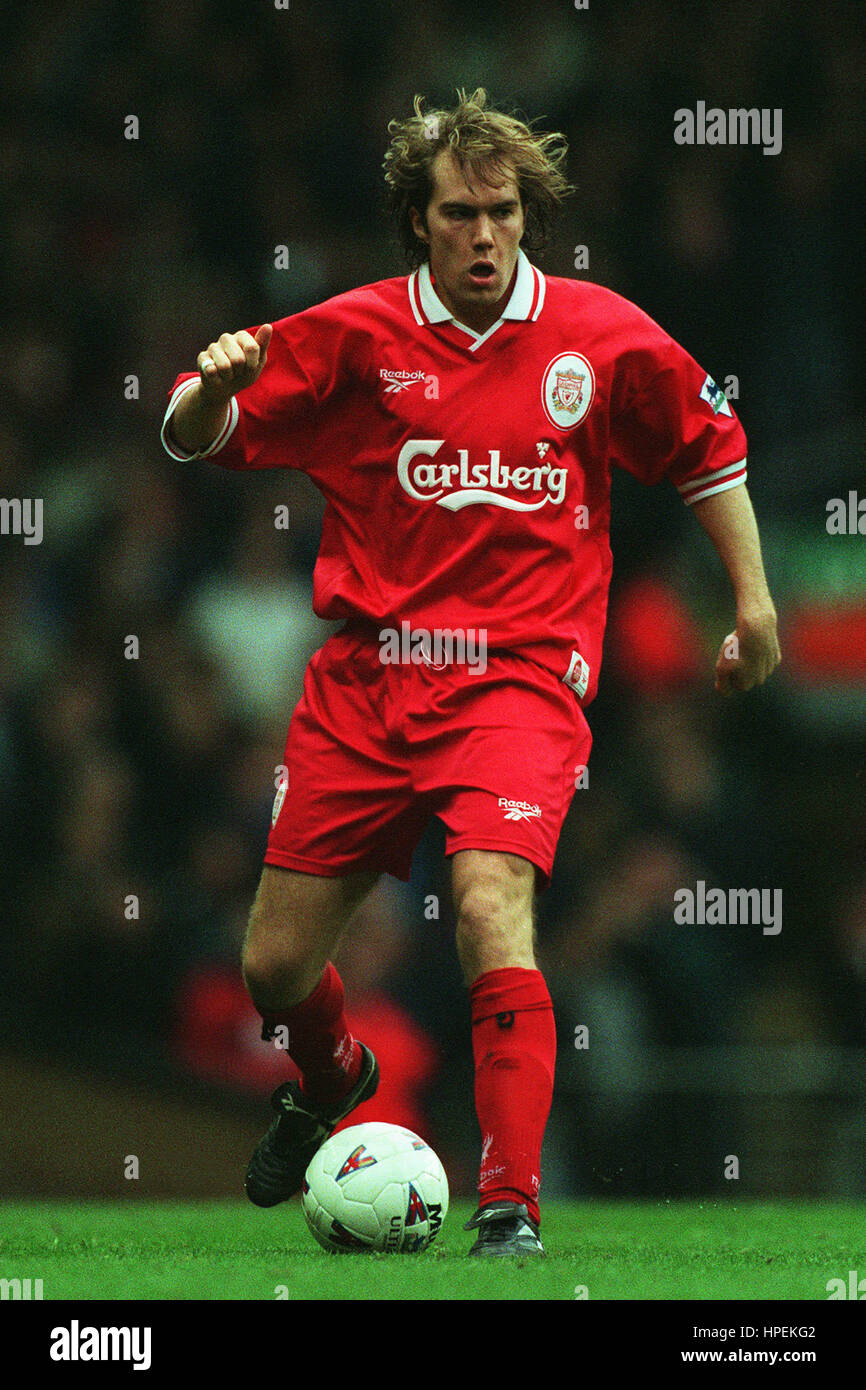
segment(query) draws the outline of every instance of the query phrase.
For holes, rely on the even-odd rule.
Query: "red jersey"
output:
[[[187,455],[162,433],[172,458],[208,457],[229,469],[296,468],[308,474],[327,500],[314,576],[314,612],[323,619],[359,619],[381,629],[484,633],[487,649],[516,651],[557,673],[587,705],[597,690],[612,560],[609,542],[611,468],[621,466],[647,485],[669,477],[688,504],[746,481],[746,438],[723,393],[687,352],[636,306],[608,289],[583,281],[545,276],[520,252],[508,304],[498,322],[481,335],[458,323],[438,297],[427,262],[411,274],[360,287],[275,323],[266,367],[256,382],[232,399],[225,429],[207,450]],[[189,372],[178,377],[170,397],[166,424],[182,392],[200,378]]]

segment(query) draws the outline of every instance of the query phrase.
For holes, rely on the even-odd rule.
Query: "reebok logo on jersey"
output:
[[[397,460],[398,481],[409,496],[420,501],[432,501],[454,512],[470,505],[488,503],[513,511],[535,511],[549,502],[560,504],[564,499],[568,469],[543,463],[536,467],[514,466],[501,463],[501,451],[488,449],[489,462],[469,464],[469,449],[457,449],[457,463],[416,461],[423,455],[428,461],[437,454],[445,440],[412,439],[403,446]],[[507,487],[542,496],[537,500],[525,502],[505,494]]]
[[[380,368],[379,377],[386,383],[384,389],[385,393],[397,393],[409,390],[411,386],[425,380],[425,374],[422,370],[411,371]]]
[[[542,813],[540,806],[531,804],[521,800],[514,800],[501,797],[498,800],[498,805],[505,808],[504,819],[512,821],[528,820],[534,817],[540,817]]]

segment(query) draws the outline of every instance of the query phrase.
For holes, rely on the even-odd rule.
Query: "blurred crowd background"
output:
[[[548,1193],[665,1195],[725,1191],[725,1156],[739,1155],[743,1191],[862,1192],[866,1098],[866,539],[826,532],[827,502],[864,484],[864,254],[866,39],[860,6],[755,0],[568,4],[504,0],[492,8],[385,0],[292,0],[289,8],[218,0],[51,0],[1,14],[0,496],[45,499],[42,544],[0,535],[0,1041],[7,1059],[24,1054],[136,1083],[233,1099],[265,1122],[264,1096],[287,1072],[286,1056],[262,1043],[238,970],[240,942],[260,871],[285,733],[309,657],[332,630],[310,611],[322,502],[301,474],[231,475],[210,464],[176,465],[157,437],[170,384],[221,331],[284,316],[361,283],[405,272],[385,213],[382,168],[389,118],[409,114],[414,93],[448,106],[457,86],[486,85],[494,102],[568,134],[574,195],[540,266],[550,274],[583,275],[635,300],[731,389],[750,440],[750,478],[781,623],[785,665],[765,690],[725,704],[712,691],[712,664],[735,615],[719,560],[673,489],[616,480],[612,606],[600,695],[588,714],[595,739],[588,786],[576,792],[540,917],[540,960],[555,1000],[561,1045],[545,1182]],[[444,1156],[458,1190],[470,1191],[477,1157],[467,1003],[456,965],[444,842],[435,821],[419,846],[409,886],[386,877],[360,912],[339,958],[356,1030],[382,1054],[384,1086],[370,1114],[423,1128]],[[701,878],[710,886],[783,889],[784,929],[674,925],[673,892]],[[783,109],[783,149],[675,146],[673,111],[696,104]],[[274,528],[276,505],[289,506],[289,530]]]

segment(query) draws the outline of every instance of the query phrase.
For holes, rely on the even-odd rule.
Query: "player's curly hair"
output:
[[[506,164],[512,166],[524,206],[525,228],[520,244],[529,255],[546,246],[554,220],[565,197],[575,191],[562,173],[568,150],[566,138],[560,133],[537,133],[515,116],[488,107],[487,91],[480,87],[470,93],[457,88],[458,105],[451,110],[424,110],[425,98],[416,95],[413,103],[415,115],[405,120],[392,120],[387,127],[392,139],[384,161],[389,206],[410,268],[426,260],[430,250],[414,233],[410,213],[412,206],[424,217],[432,194],[431,166],[441,150],[451,149],[468,181],[489,185],[501,182]]]

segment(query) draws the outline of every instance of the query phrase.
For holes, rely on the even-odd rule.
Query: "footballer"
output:
[[[543,275],[533,261],[566,194],[566,140],[490,107],[483,88],[429,113],[417,97],[411,118],[390,122],[384,179],[411,273],[349,291],[276,322],[218,336],[172,387],[163,430],[164,446],[175,460],[208,459],[230,469],[293,468],[307,473],[327,503],[314,575],[314,612],[344,623],[311,658],[286,737],[287,785],[280,787],[243,953],[244,978],[268,1039],[282,1025],[301,1080],[280,1086],[271,1101],[276,1115],[250,1161],[245,1188],[252,1203],[269,1208],[298,1192],[311,1157],[339,1122],[377,1089],[379,1061],[346,1025],[343,985],[331,958],[348,920],[383,872],[408,880],[414,848],[432,815],[444,822],[457,925],[456,946],[468,990],[481,1147],[473,1255],[542,1254],[539,1205],[542,1139],[552,1100],[556,1041],[551,996],[534,959],[534,896],[548,885],[560,830],[592,741],[584,712],[597,691],[611,567],[609,536],[611,470],[623,467],[645,484],[672,483],[710,537],[731,579],[737,618],[715,665],[715,687],[723,695],[762,684],[780,661],[776,622],[746,482],[747,439],[723,392],[689,354],[634,304],[598,284]],[[410,631],[484,633],[487,660],[475,670],[455,659],[383,660],[382,638],[409,623]]]

